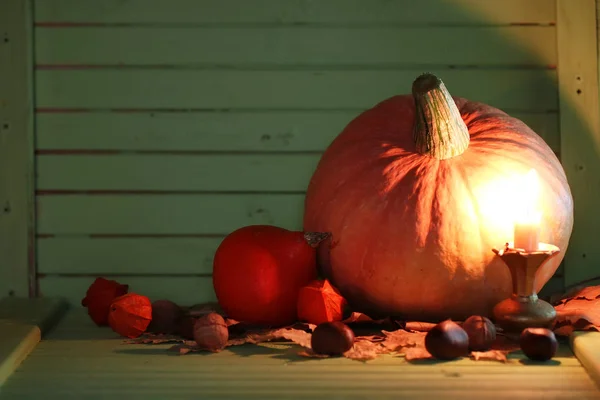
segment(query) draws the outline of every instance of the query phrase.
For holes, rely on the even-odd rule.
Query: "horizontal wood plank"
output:
[[[159,299],[168,299],[184,306],[207,302],[216,301],[212,283],[212,278],[208,277],[131,277],[122,277],[104,276],[108,279],[115,279],[121,283],[129,285],[129,292],[148,296],[152,302]],[[38,278],[39,294],[44,297],[57,297],[62,298],[75,308],[81,307],[81,300],[96,277],[76,277],[47,276]]]
[[[148,27],[74,28],[65,29],[37,28],[35,38],[36,64],[41,65],[167,65],[211,66],[220,65],[263,66],[378,66],[385,65],[528,66],[546,67],[557,63],[555,26],[510,26],[506,27],[433,27],[400,28],[396,27],[328,28],[287,27],[283,28],[174,28]]]
[[[179,238],[100,238],[78,237],[56,237],[54,238],[39,238],[37,242],[38,272],[42,274],[81,274],[118,275],[140,274],[159,275],[206,275],[212,273],[214,253],[221,242],[223,237]]]
[[[42,237],[37,239],[37,249],[38,273],[43,274],[74,274],[123,275],[145,274],[150,275],[212,275],[214,253],[223,239],[223,236],[211,237],[106,237],[60,237]],[[544,287],[540,296],[547,296],[564,291],[563,269],[562,265]]]
[[[144,24],[167,23],[179,24],[252,23],[379,23],[476,24],[549,23],[556,20],[555,0],[503,0],[501,7],[496,0],[394,0],[323,0],[319,1],[303,0],[255,0],[251,1],[239,0],[101,0],[34,0],[35,20],[39,22],[118,23],[140,23]]]
[[[86,155],[43,155],[37,157],[37,190],[122,190],[145,191],[267,191],[272,192],[305,191],[320,158],[320,154],[300,154],[220,155]]]
[[[242,226],[253,224],[273,224],[289,229],[300,229],[302,225],[304,195],[283,194],[273,195],[228,195],[102,195],[98,196],[70,195],[42,196],[38,198],[38,234],[129,234],[199,235],[212,234],[225,235]]]
[[[575,399],[585,400],[598,398],[598,389],[566,345],[560,346],[553,363],[529,363],[521,352],[511,354],[507,363],[476,361],[464,358],[441,363],[436,361],[413,363],[394,355],[384,355],[369,362],[358,362],[341,357],[320,359],[300,357],[298,346],[279,342],[231,347],[217,353],[168,357],[168,349],[172,344],[155,345],[127,344],[108,328],[98,328],[82,310],[73,310],[47,340],[40,344],[20,369],[2,388],[2,395],[6,400],[38,399],[49,393],[68,399],[100,399],[123,396],[134,399],[195,398],[226,399],[236,398],[267,399],[311,399],[318,398],[371,399],[375,400],[400,398],[421,399],[441,398],[446,399]]]
[[[36,72],[36,107],[41,108],[75,108],[124,109],[147,108],[170,109],[227,109],[238,108],[261,109],[335,109],[371,107],[384,99],[399,94],[409,93],[413,81],[423,70],[295,71],[177,70],[164,70],[92,69],[88,70],[42,70]],[[476,70],[435,69],[431,71],[443,79],[452,94],[508,110],[548,111],[557,109],[556,70]]]
[[[323,151],[346,125],[359,114],[360,110],[347,111],[246,112],[182,112],[172,113],[150,112],[128,113],[38,113],[36,117],[36,145],[39,150],[65,149],[167,151]],[[526,123],[545,140],[554,151],[560,150],[560,140],[558,128],[558,115],[554,113],[517,113],[511,114]]]

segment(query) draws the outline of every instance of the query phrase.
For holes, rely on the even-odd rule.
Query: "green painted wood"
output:
[[[302,223],[304,195],[284,194],[239,194],[223,195],[215,194],[193,195],[159,195],[104,195],[98,196],[64,195],[43,196],[38,198],[38,234],[143,234],[186,235],[227,234],[241,226],[253,224],[271,224],[290,229],[300,228]]]
[[[455,24],[463,25],[472,24],[548,23],[556,21],[555,0],[503,0],[501,7],[496,0],[397,0],[393,1],[381,0],[324,0],[320,1],[300,0],[255,0],[251,2],[242,0],[133,0],[126,1],[117,0],[35,0],[35,21],[52,22],[129,23],[151,24],[158,23],[185,24],[254,23],[366,23]]]
[[[247,345],[227,349],[219,353],[172,356],[166,350],[170,345],[124,345],[123,340],[109,329],[96,327],[82,311],[73,311],[30,356],[3,386],[0,400],[37,399],[49,394],[65,399],[123,397],[130,399],[239,398],[274,399],[342,398],[347,399],[429,399],[433,398],[456,399],[472,398],[493,399],[597,399],[600,393],[585,370],[571,352],[568,345],[562,345],[553,364],[526,363],[521,352],[511,355],[507,364],[464,359],[447,362],[433,361],[411,364],[400,357],[384,356],[370,362],[357,362],[342,358],[307,359],[297,356],[298,347],[285,343],[273,343],[256,346]]]
[[[118,276],[104,275],[108,279],[114,279],[129,286],[129,292],[141,294],[149,297],[151,301],[162,299],[168,299],[183,306],[216,301],[212,283],[212,278],[208,276]],[[43,275],[38,278],[39,292],[42,297],[59,297],[76,309],[82,308],[81,303],[89,286],[93,283],[96,276],[65,276]]]
[[[131,70],[94,69],[90,70],[42,70],[36,72],[36,106],[43,108],[89,108],[112,109],[120,108],[199,109],[231,109],[239,108],[262,109],[325,109],[364,108],[372,106],[388,97],[399,94],[409,93],[412,82],[423,70],[344,70],[332,71],[322,70],[300,71],[174,70]],[[442,78],[453,95],[483,102],[507,110],[549,111],[557,109],[556,71],[528,69],[518,70],[461,70],[436,68],[431,71]]]
[[[147,274],[166,275],[189,274],[211,274],[214,253],[224,237],[176,238],[100,238],[78,237],[57,237],[55,238],[41,238],[37,240],[38,272],[44,274],[90,274],[101,275],[124,274]]]
[[[211,274],[214,253],[224,237],[159,237],[91,238],[83,235],[82,237],[42,237],[37,240],[38,270],[40,274],[89,274],[98,275],[131,274],[175,275]],[[541,296],[554,294],[564,290],[562,265],[550,281],[543,288]]]
[[[323,151],[334,138],[361,110],[343,111],[196,112],[163,113],[159,112],[121,113],[71,113],[67,114],[41,113],[36,115],[36,145],[38,150],[70,149],[178,151],[263,151],[272,152],[299,151]],[[555,152],[561,148],[558,127],[558,115],[554,113],[517,113],[510,113],[525,122],[546,141]]]
[[[35,54],[37,64],[130,65],[259,66],[295,67],[302,66],[372,66],[379,67],[387,65],[534,66],[545,68],[550,65],[556,65],[556,26],[460,27],[422,27],[363,27],[341,28],[319,27],[249,28],[213,27],[193,28],[131,27],[91,28],[87,27],[63,29],[49,28],[37,28],[35,32],[36,49]]]
[[[597,243],[598,229],[600,225],[600,212],[598,206],[600,195],[600,182],[597,175],[600,170],[600,131],[598,59],[598,49],[596,11],[595,0],[558,0],[557,5],[558,15],[557,24],[558,28],[559,74],[561,145],[561,157],[574,200],[574,225],[568,251],[565,256],[565,284],[569,286],[588,279],[599,276],[600,248]]]
[[[50,330],[63,315],[66,307],[66,303],[56,299],[34,299],[9,297],[0,300],[0,393],[2,386],[39,343],[40,339]]]
[[[0,58],[0,297],[8,295],[27,296],[34,292],[33,276],[30,280],[30,266],[34,258],[33,248],[34,222],[33,214],[34,194],[34,177],[33,160],[34,142],[33,138],[32,87],[31,30],[32,18],[29,0],[7,0],[0,3]]]
[[[321,154],[309,154],[207,155],[109,155],[37,156],[37,190],[53,190],[57,189],[78,190],[138,190],[161,191],[266,191],[270,192],[305,191],[312,174],[318,164]]]

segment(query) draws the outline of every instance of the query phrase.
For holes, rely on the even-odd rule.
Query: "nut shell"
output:
[[[537,361],[546,361],[551,359],[556,353],[558,347],[558,343],[555,335],[551,330],[544,328],[527,328],[520,334],[520,346],[522,351],[529,359]]]
[[[475,351],[484,351],[489,350],[491,346],[496,339],[496,329],[494,324],[486,317],[474,315],[466,319],[462,325],[462,327],[467,333],[469,340],[469,349]]]
[[[147,330],[154,333],[162,333],[169,334],[177,332],[178,326],[183,315],[182,309],[175,303],[169,300],[157,300],[152,303],[152,320]]]
[[[229,337],[228,328],[222,316],[216,313],[210,313],[197,319],[194,325],[194,339],[200,348],[213,352],[217,352],[223,349],[226,345]]]
[[[467,332],[457,324],[451,320],[445,320],[432,328],[427,334],[425,338],[425,346],[428,352],[437,359],[449,360],[464,356],[468,354],[469,342],[469,338]]]
[[[339,321],[327,322],[319,324],[315,329],[311,337],[311,346],[313,351],[317,354],[336,356],[341,355],[352,348],[354,341],[354,333],[347,325]]]

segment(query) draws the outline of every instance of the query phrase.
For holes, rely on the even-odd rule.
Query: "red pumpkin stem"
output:
[[[454,157],[463,153],[468,147],[470,138],[468,130],[454,101],[441,79],[430,73],[420,75],[413,83],[412,90],[415,106],[415,116],[414,139],[417,151],[421,154],[427,155],[442,160]]]
[[[331,234],[327,232],[305,232],[304,234],[304,238],[309,245],[314,248],[318,247],[319,244],[323,241],[327,239],[331,236]]]

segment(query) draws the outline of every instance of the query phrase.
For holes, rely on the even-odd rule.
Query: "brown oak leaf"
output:
[[[426,347],[408,347],[403,350],[404,356],[407,361],[410,361],[426,359],[431,359],[434,357],[424,348]]]
[[[490,350],[482,352],[476,351],[472,351],[469,356],[476,361],[483,360],[498,361],[503,362],[507,362],[507,354],[510,352],[506,350]]]
[[[430,331],[436,324],[427,322],[410,321],[405,323],[404,329],[407,331],[426,332]]]
[[[551,302],[556,305],[566,303],[572,300],[584,299],[587,300],[594,300],[600,298],[600,285],[595,286],[577,286],[571,289],[564,294],[552,297]]]
[[[559,324],[563,322],[567,322],[571,324],[575,324],[582,319],[595,326],[600,326],[600,300],[575,299],[555,306],[556,314],[557,314],[556,323]]]
[[[145,333],[140,336],[133,339],[129,339],[125,340],[125,343],[130,344],[155,344],[176,343],[183,342],[186,340],[182,337],[174,335],[162,334]]]
[[[386,331],[381,331],[385,335],[385,339],[382,344],[382,345],[390,351],[395,351],[405,347],[413,347],[417,346],[424,347],[425,332],[409,332],[405,330],[400,329],[395,331],[390,332]]]
[[[355,341],[352,348],[343,354],[345,357],[350,359],[362,361],[371,360],[377,358],[381,354],[387,353],[386,352],[379,343],[375,343],[368,341]]]

